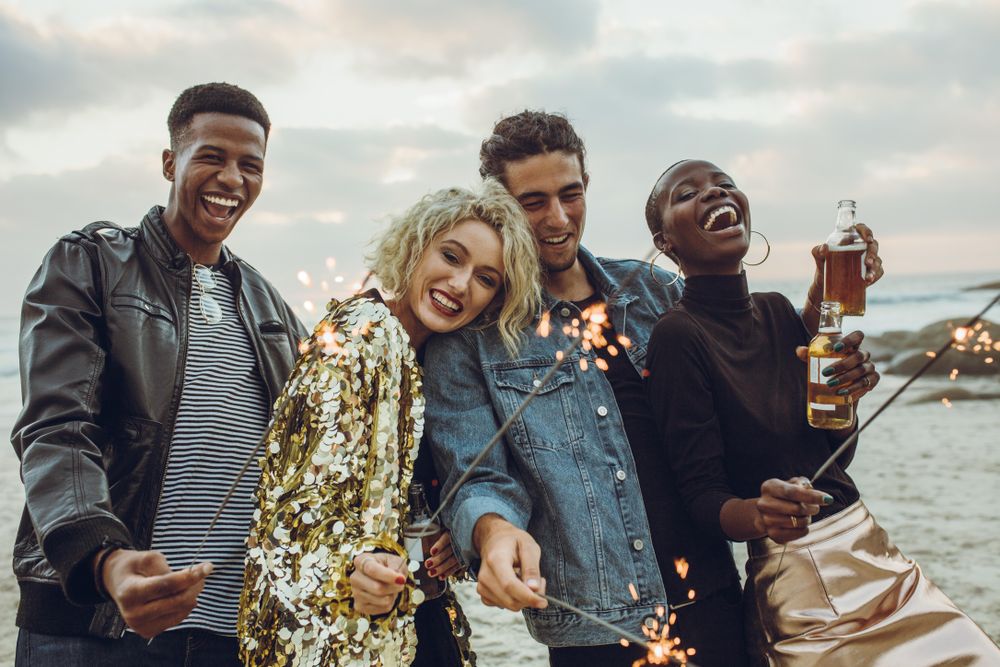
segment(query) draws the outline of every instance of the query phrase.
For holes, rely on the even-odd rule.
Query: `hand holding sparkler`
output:
[[[545,581],[540,574],[540,549],[536,541],[527,532],[517,528],[498,515],[488,514],[479,519],[474,530],[473,541],[481,556],[481,564],[478,576],[477,591],[485,605],[504,608],[513,611],[519,611],[526,607],[542,609],[548,605],[543,597],[545,590]]]
[[[407,560],[395,554],[377,552],[359,554],[354,560],[354,570],[350,577],[355,610],[362,614],[375,615],[389,613],[395,605],[399,594],[403,589],[407,579],[402,573],[406,567]]]

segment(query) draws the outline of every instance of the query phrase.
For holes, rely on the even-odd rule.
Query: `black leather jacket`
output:
[[[20,459],[26,502],[14,549],[14,570],[22,592],[16,624],[24,629],[51,634],[120,637],[125,626],[113,603],[103,602],[94,585],[89,559],[104,544],[124,544],[141,550],[149,547],[185,371],[192,265],[189,256],[176,245],[161,219],[162,207],[153,207],[137,228],[123,229],[109,223],[96,223],[62,238],[48,253],[28,288],[23,306],[19,349],[23,406],[11,439]],[[278,396],[295,359],[303,328],[279,294],[255,269],[223,248],[223,268],[239,293],[238,310],[254,346],[261,374],[272,401]]]

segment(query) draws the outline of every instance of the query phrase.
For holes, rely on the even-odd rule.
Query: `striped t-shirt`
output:
[[[238,314],[233,286],[222,271],[213,271],[217,286],[207,292],[221,306],[222,320],[210,325],[202,311],[202,291],[195,279],[190,303],[187,359],[182,391],[162,491],[156,515],[151,548],[163,552],[171,568],[177,570],[191,565],[210,523],[237,474],[257,444],[268,424],[270,408],[251,340]],[[239,598],[243,584],[246,539],[254,506],[253,494],[261,471],[254,463],[240,482],[197,557],[215,565],[191,614],[175,628],[199,628],[227,636],[235,636]]]

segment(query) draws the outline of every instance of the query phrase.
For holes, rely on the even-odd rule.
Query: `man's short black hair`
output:
[[[526,110],[518,114],[501,119],[494,127],[492,135],[482,142],[480,153],[480,173],[483,178],[492,176],[504,182],[504,171],[507,163],[550,152],[563,151],[578,157],[582,175],[586,175],[585,162],[585,146],[565,115],[538,111]]]
[[[256,122],[263,127],[266,141],[269,133],[270,125],[269,116],[260,101],[250,92],[233,84],[218,82],[194,85],[185,90],[178,96],[171,109],[167,120],[171,149],[176,151],[183,144],[184,134],[189,127],[192,119],[197,113],[222,113],[244,117]]]

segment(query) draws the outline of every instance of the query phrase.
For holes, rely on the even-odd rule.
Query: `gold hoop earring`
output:
[[[771,247],[768,240],[764,234],[756,230],[752,230],[750,234],[757,234],[763,239],[766,246],[766,251],[764,257],[759,261],[755,263],[751,263],[740,261],[746,266],[758,266],[764,263],[767,259],[771,251]]]
[[[680,272],[679,268],[675,275],[674,279],[668,283],[664,283],[657,279],[654,271],[656,258],[662,254],[666,256],[663,250],[659,250],[649,262],[649,273],[652,281],[662,287],[669,287],[675,284],[680,279]]]

